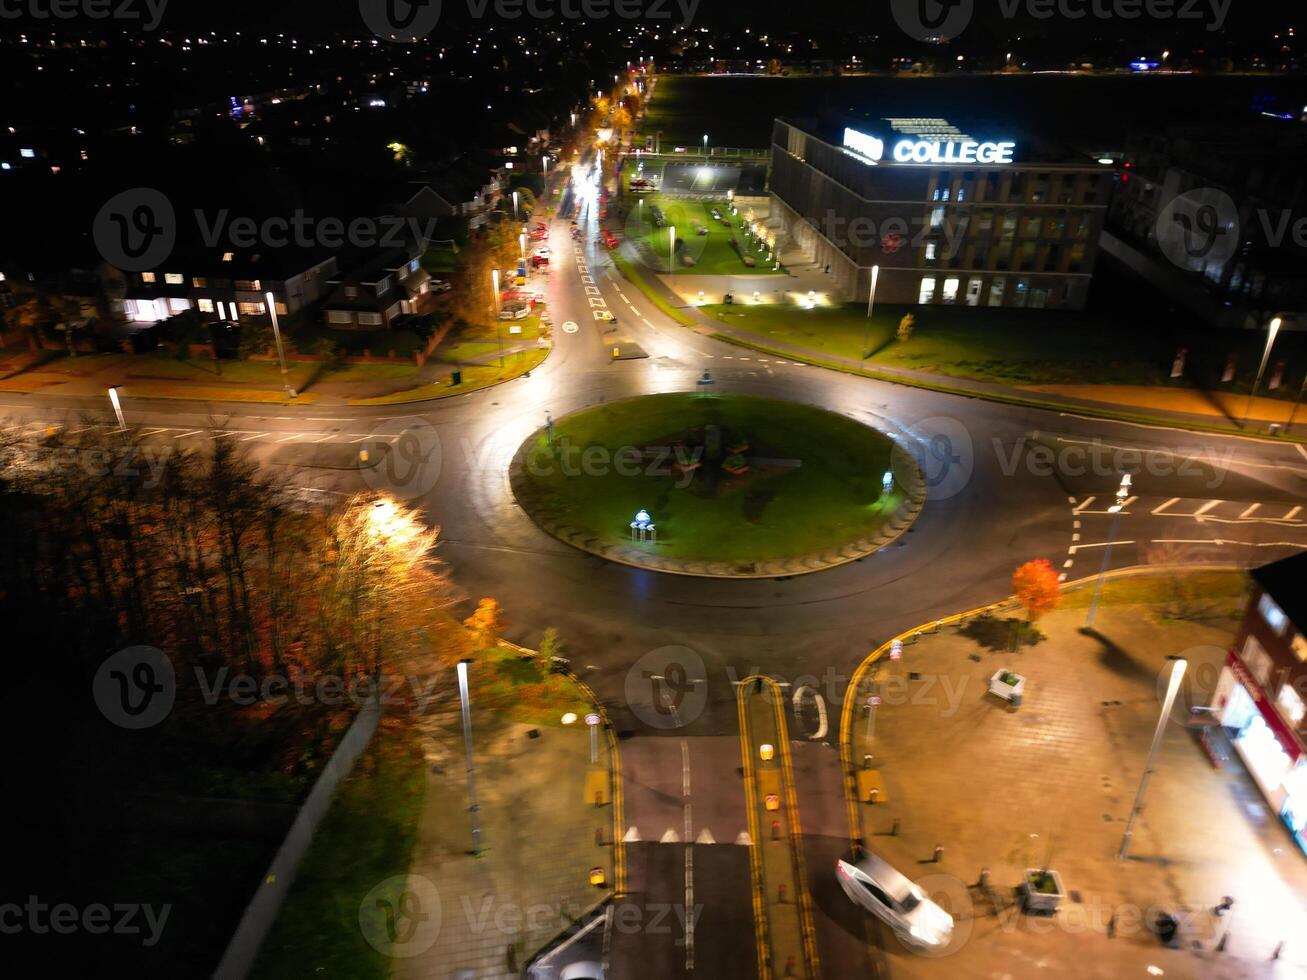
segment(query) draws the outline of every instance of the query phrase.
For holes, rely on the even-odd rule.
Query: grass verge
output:
[[[549,354],[549,348],[507,354],[502,367],[497,363],[485,365],[473,365],[462,368],[462,383],[456,386],[449,379],[375,397],[350,399],[348,405],[382,405],[424,401],[465,394],[517,378],[539,366]]]
[[[627,259],[614,250],[611,254],[615,265],[624,277],[630,282],[665,315],[685,326],[693,327],[697,324],[688,314],[670,304],[657,290],[652,287]]]

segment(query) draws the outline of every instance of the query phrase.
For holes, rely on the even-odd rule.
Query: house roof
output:
[[[1252,570],[1251,575],[1254,580],[1269,595],[1300,631],[1307,632],[1307,551]]]

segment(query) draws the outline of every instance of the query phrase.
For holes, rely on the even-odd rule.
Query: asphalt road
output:
[[[604,247],[594,245],[593,211],[581,197],[588,227],[581,253],[575,256],[566,221],[554,221],[552,267],[544,283],[555,327],[555,350],[532,376],[461,397],[404,407],[329,409],[154,401],[124,405],[128,421],[157,447],[189,445],[216,437],[240,440],[271,465],[281,465],[307,493],[347,493],[364,487],[357,472],[298,468],[285,463],[293,450],[392,441],[414,424],[439,437],[439,473],[391,479],[385,488],[416,503],[441,530],[440,553],[469,599],[492,594],[504,601],[511,638],[531,645],[549,625],[559,629],[575,668],[605,702],[622,737],[631,854],[633,902],[703,905],[693,929],[686,926],[685,908],[662,921],[671,930],[633,929],[612,937],[616,976],[748,976],[755,960],[747,849],[735,843],[745,821],[732,681],[760,671],[825,692],[833,715],[855,665],[872,649],[902,630],[1003,597],[1015,566],[1045,556],[1073,579],[1098,573],[1114,518],[1106,511],[1125,467],[1136,473],[1119,520],[1108,567],[1183,560],[1260,564],[1307,547],[1307,457],[1295,446],[1083,418],[916,390],[780,361],[704,338],[673,323],[616,274]],[[707,368],[718,392],[745,393],[805,402],[848,415],[917,448],[931,483],[929,502],[913,528],[885,551],[830,571],[778,580],[704,580],[656,574],[599,560],[544,535],[512,501],[506,464],[523,440],[546,420],[592,405],[651,392],[690,391]],[[866,946],[868,931],[834,884],[830,867],[848,843],[836,752],[824,744],[803,742],[795,731],[796,766],[808,872],[823,970],[826,976],[889,976],[888,959]],[[114,424],[107,402],[4,393],[0,409],[10,430]],[[648,358],[615,361],[594,309],[609,309]],[[686,666],[689,681],[634,666],[646,656]],[[676,699],[674,724],[655,706]]]

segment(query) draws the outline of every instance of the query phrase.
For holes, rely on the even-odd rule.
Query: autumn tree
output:
[[[501,610],[498,601],[493,598],[486,597],[479,600],[476,610],[464,620],[464,624],[474,635],[478,647],[483,649],[495,646],[505,625],[501,617]]]
[[[1057,573],[1047,559],[1036,559],[1028,562],[1017,568],[1013,576],[1012,585],[1014,594],[1026,611],[1028,620],[1032,623],[1041,616],[1057,607],[1061,600],[1060,584]]]

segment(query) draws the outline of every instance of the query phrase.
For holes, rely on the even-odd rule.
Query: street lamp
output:
[[[519,192],[515,189],[512,193],[515,220],[519,219]]]
[[[674,256],[675,234],[675,226],[669,226],[669,274],[674,273]]]
[[[1247,423],[1257,391],[1260,386],[1270,355],[1272,347],[1282,323],[1282,317],[1276,316],[1269,322],[1267,339],[1257,375],[1251,390],[1241,425]]]
[[[479,816],[479,807],[476,801],[475,783],[468,684],[468,671],[469,659],[461,659],[456,666],[459,686],[465,746],[466,766],[468,781],[468,793],[472,838],[472,855],[479,856],[481,852]]]
[[[296,392],[289,382],[283,347],[275,305],[275,300],[272,292],[268,291],[265,296],[273,329],[274,336],[283,383],[289,398],[296,398]]]
[[[120,431],[126,431],[127,427],[117,391],[117,386],[112,386],[108,388],[108,396],[117,419]]]
[[[1142,808],[1143,799],[1153,768],[1155,757],[1160,744],[1188,662],[1182,658],[1177,658],[1174,662],[1168,686],[1139,786],[1123,838],[1118,856],[1119,861],[1127,858],[1134,822]]]
[[[703,137],[704,157],[707,160],[708,153],[708,149],[707,145],[708,141],[708,135],[704,133]]]
[[[1106,545],[1098,579],[1088,612],[1085,626],[1086,630],[1091,629],[1097,607],[1117,530],[1120,514],[1129,495],[1132,479],[1130,474],[1126,472],[1123,476],[1115,496],[1116,502],[1108,508],[1113,517]]]
[[[863,355],[864,361],[869,355],[869,335],[874,307],[879,271],[879,265],[872,266],[867,315],[867,320],[864,332]]]

